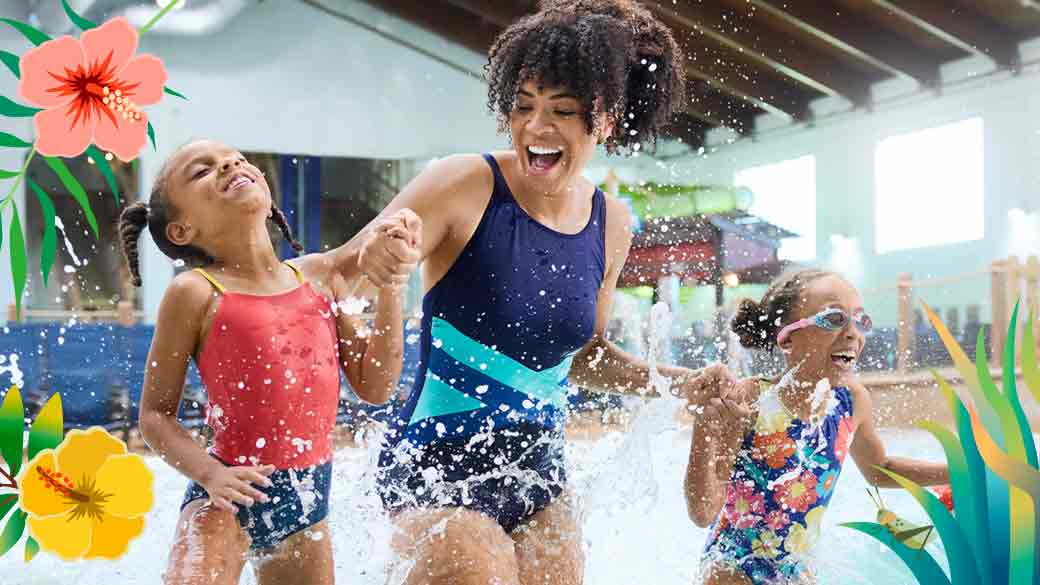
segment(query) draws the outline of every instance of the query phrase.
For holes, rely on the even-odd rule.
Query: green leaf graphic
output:
[[[0,408],[0,452],[12,477],[16,476],[21,469],[23,449],[24,431],[24,415],[23,404],[20,392],[16,387],[12,387],[7,393]]]
[[[186,100],[189,100],[186,96],[172,89],[167,86],[164,86],[164,92],[170,95]]]
[[[16,78],[20,78],[20,60],[18,56],[6,51],[0,51],[0,60],[13,74]]]
[[[0,147],[10,147],[27,148],[32,146],[32,144],[8,133],[0,132]]]
[[[111,167],[105,155],[98,150],[95,146],[91,145],[85,152],[91,157],[113,192],[117,205],[121,203],[118,185]]]
[[[99,234],[97,221],[90,205],[87,195],[78,180],[71,174],[66,166],[61,159],[54,157],[45,157],[45,161],[48,165],[56,174],[66,188],[79,204],[83,210],[96,238]]]
[[[55,449],[61,442],[64,436],[63,419],[63,412],[60,392],[55,392],[40,411],[30,428],[27,457],[30,461],[43,449]]]
[[[12,204],[13,211],[9,229],[10,239],[10,252],[11,271],[15,293],[16,315],[20,316],[23,293],[27,279],[25,242],[20,222],[17,206]]]
[[[27,178],[27,182],[37,198],[41,208],[43,223],[43,239],[41,247],[41,262],[40,267],[44,285],[47,286],[49,276],[56,254],[56,214],[54,204],[44,190],[37,185],[32,179]]]
[[[842,526],[860,531],[873,537],[887,546],[901,558],[920,585],[949,585],[950,583],[942,569],[929,553],[911,548],[901,543],[882,525],[870,522],[852,522],[840,525]]]
[[[30,562],[38,553],[40,549],[38,542],[31,536],[29,536],[26,541],[24,559],[26,563]]]
[[[48,35],[29,25],[22,22],[11,19],[4,18],[0,18],[0,22],[3,22],[11,26],[19,32],[35,45],[37,46],[51,39]]]
[[[41,110],[36,108],[28,107],[17,103],[4,96],[0,96],[0,115],[8,117],[31,117]]]
[[[62,0],[62,4],[65,12],[72,22],[80,29],[84,31],[89,30],[98,26],[96,23],[82,17],[73,10],[66,0]]]
[[[24,531],[27,514],[23,511],[19,509],[12,514],[0,536],[0,556],[6,554],[20,539]]]

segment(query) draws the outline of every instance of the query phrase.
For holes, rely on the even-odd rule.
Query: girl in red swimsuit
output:
[[[210,140],[190,143],[174,153],[159,173],[148,204],[136,203],[124,210],[119,223],[124,249],[136,285],[140,286],[137,241],[145,226],[164,255],[198,267],[175,277],[161,303],[144,382],[139,425],[145,440],[162,458],[190,479],[165,578],[168,583],[236,583],[251,552],[259,583],[333,583],[332,545],[327,525],[333,432],[339,396],[341,370],[363,401],[384,403],[397,383],[402,363],[402,288],[418,257],[419,219],[406,210],[386,219],[371,236],[399,261],[389,269],[369,277],[378,290],[372,331],[333,301],[351,295],[361,281],[357,256],[345,247],[300,257],[291,264],[279,261],[266,226],[270,218],[299,252],[282,212],[275,207],[263,174],[235,150]],[[195,360],[209,395],[207,422],[214,432],[212,447],[207,453],[176,420],[189,358]]]

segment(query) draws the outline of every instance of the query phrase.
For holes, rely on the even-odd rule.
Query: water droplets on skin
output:
[[[367,299],[360,297],[349,296],[337,302],[332,302],[331,307],[335,313],[341,312],[347,315],[359,315],[363,313],[370,303]]]

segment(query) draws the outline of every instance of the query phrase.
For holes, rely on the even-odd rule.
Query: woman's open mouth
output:
[[[545,174],[552,170],[559,162],[562,158],[562,149],[553,147],[541,146],[528,146],[526,150],[528,158],[528,168],[535,174]]]

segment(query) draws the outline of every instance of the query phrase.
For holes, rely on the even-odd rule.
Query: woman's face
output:
[[[509,117],[511,137],[527,185],[532,190],[549,195],[559,194],[575,186],[585,167],[594,154],[597,144],[611,132],[612,127],[605,112],[595,114],[596,127],[590,135],[585,122],[585,110],[577,97],[564,87],[547,87],[533,81],[527,81],[519,89],[514,108]]]

